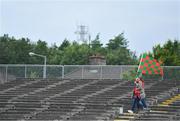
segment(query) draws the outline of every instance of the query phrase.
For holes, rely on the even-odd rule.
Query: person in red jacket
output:
[[[135,80],[134,84],[135,84],[133,91],[133,96],[132,97],[133,101],[131,110],[128,110],[129,113],[134,113],[136,105],[138,109],[139,107],[139,103],[141,98],[140,95],[139,82],[139,80]]]

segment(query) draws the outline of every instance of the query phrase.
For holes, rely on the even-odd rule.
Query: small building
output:
[[[106,65],[106,60],[104,56],[98,55],[93,55],[89,57],[89,64],[92,65]]]

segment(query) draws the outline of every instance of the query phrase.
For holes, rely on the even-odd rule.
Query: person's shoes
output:
[[[133,114],[134,112],[132,110],[128,110],[129,113]]]
[[[143,108],[144,111],[149,111],[151,109],[147,108]]]

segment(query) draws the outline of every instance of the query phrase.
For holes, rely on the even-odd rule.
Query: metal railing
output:
[[[46,78],[61,78],[80,79],[124,79],[129,80],[134,79],[138,66],[136,65],[46,65]],[[1,83],[19,78],[43,78],[44,65],[18,65],[10,64],[4,65],[6,64],[0,64],[0,81]],[[145,75],[144,78],[149,79],[162,79],[160,78],[169,79],[175,79],[180,80],[180,66],[164,66],[163,68],[164,72],[164,76],[162,77],[159,75]]]

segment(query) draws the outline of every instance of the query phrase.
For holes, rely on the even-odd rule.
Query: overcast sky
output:
[[[16,38],[27,37],[33,41],[37,41],[39,39],[46,41],[51,46],[54,42],[58,45],[66,38],[72,40],[72,41],[77,39],[77,37],[74,32],[75,32],[78,24],[83,24],[89,27],[89,32],[93,39],[97,33],[100,33],[101,42],[105,44],[110,39],[124,31],[125,37],[129,42],[129,48],[139,54],[146,51],[151,51],[153,46],[160,43],[163,44],[166,40],[171,39],[180,39],[180,0],[0,0],[0,35],[7,34]]]

